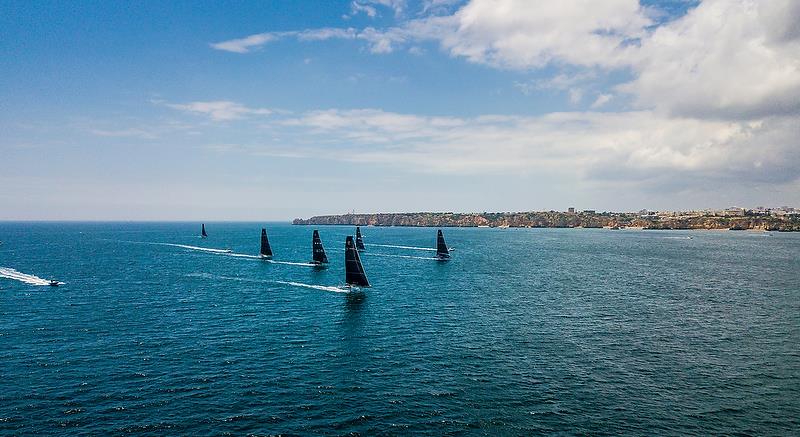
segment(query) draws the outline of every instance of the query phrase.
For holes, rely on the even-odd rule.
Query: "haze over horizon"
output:
[[[199,3],[195,2],[1,2],[0,9],[0,220],[278,220],[351,212],[456,211],[460,212],[589,209],[610,211],[716,209],[732,206],[800,206],[800,2],[788,0],[631,0],[536,2],[521,0],[345,0],[310,2]]]

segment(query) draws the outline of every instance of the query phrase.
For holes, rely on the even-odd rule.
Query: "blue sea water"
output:
[[[367,251],[361,256],[373,287],[360,294],[343,294],[343,244],[352,227],[318,227],[332,264],[322,271],[302,264],[311,258],[311,227],[267,223],[275,260],[299,264],[271,263],[241,255],[257,255],[261,223],[206,223],[210,238],[198,239],[199,223],[0,223],[0,336],[0,434],[108,434],[468,435],[603,434],[676,435],[697,434],[799,435],[800,422],[800,235],[779,233],[562,229],[444,229],[448,243],[456,248],[449,263],[430,259],[434,252],[386,246],[435,247],[434,228],[363,228]],[[41,286],[36,278],[64,281],[61,287]],[[191,248],[232,249],[231,255]]]

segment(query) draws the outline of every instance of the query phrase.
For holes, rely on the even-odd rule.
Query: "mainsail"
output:
[[[260,253],[261,257],[266,258],[272,258],[273,254],[267,237],[266,229],[262,227],[261,236],[261,242]]]
[[[450,258],[450,253],[443,236],[442,230],[438,230],[437,235],[437,257],[441,259],[446,259]]]
[[[345,253],[345,281],[348,285],[352,285],[364,287],[369,287],[370,285],[367,279],[357,250],[352,236],[346,236]]]
[[[206,237],[208,236],[206,232],[204,224],[201,224],[201,235],[202,237]]]
[[[362,237],[360,229],[357,225],[356,229],[356,233],[355,246],[357,250],[361,251],[365,250],[365,248]]]
[[[319,234],[318,230],[314,230],[312,240],[312,248],[313,262],[318,264],[329,263],[321,240]]]

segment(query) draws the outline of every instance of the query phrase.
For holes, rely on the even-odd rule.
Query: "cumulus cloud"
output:
[[[549,66],[576,68],[589,72],[597,69],[628,71],[632,78],[619,84],[617,91],[630,95],[638,107],[682,116],[742,119],[800,112],[800,2],[792,0],[705,0],[682,16],[664,23],[654,23],[652,10],[641,6],[637,0],[577,0],[553,2],[533,2],[525,0],[471,0],[451,15],[432,15],[407,21],[398,26],[385,29],[322,29],[290,33],[256,34],[245,38],[212,44],[214,48],[242,53],[285,36],[294,36],[302,40],[338,38],[358,39],[366,42],[373,53],[391,53],[399,47],[413,47],[421,41],[433,41],[452,56],[502,69],[533,70]]]
[[[682,116],[734,118],[748,118],[800,112],[800,2],[789,0],[705,0],[685,15],[657,27],[649,17],[650,11],[640,6],[636,0],[593,2],[580,0],[544,3],[515,0],[500,1],[473,0],[450,17],[418,20],[407,24],[404,29],[425,29],[406,33],[405,38],[433,38],[450,54],[470,61],[508,69],[537,69],[548,65],[628,70],[634,78],[618,87],[619,91],[632,95],[637,106]],[[389,38],[395,45],[405,39]]]
[[[657,28],[643,40],[641,46],[631,58],[630,63],[636,74],[633,80],[620,86],[619,90],[632,94],[640,107],[653,107],[672,114],[697,117],[747,118],[794,113],[800,113],[800,29],[800,3],[792,0],[771,0],[759,2],[750,0],[706,0],[684,17]]]
[[[402,48],[418,48],[423,42],[432,42],[448,55],[495,68],[519,71],[556,71],[550,78],[515,82],[515,86],[526,94],[549,88],[566,92],[572,104],[586,104],[593,109],[605,107],[612,99],[635,109],[624,112],[553,113],[537,117],[489,116],[471,118],[428,117],[371,110],[336,110],[314,111],[281,120],[279,128],[300,128],[320,142],[359,148],[359,153],[344,154],[354,159],[403,164],[432,171],[457,172],[517,171],[526,172],[555,168],[578,172],[585,177],[597,179],[670,177],[674,180],[730,180],[782,183],[798,180],[800,169],[800,2],[789,0],[706,0],[687,10],[684,15],[665,20],[635,0],[532,2],[525,0],[470,0],[453,12],[418,17],[388,28],[306,30],[290,34],[300,40],[339,38],[365,41],[373,53],[389,53]],[[450,1],[424,3],[429,10],[439,6],[455,7]],[[594,82],[600,76],[612,83],[598,87]]]

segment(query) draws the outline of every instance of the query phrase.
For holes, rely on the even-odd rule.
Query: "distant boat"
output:
[[[318,230],[314,230],[312,238],[312,255],[313,263],[317,265],[327,264],[329,262],[324,249]]]
[[[345,246],[345,281],[348,286],[365,287],[370,287],[370,285],[365,274],[364,269],[362,264],[352,236],[347,236]]]
[[[620,230],[620,227],[618,226],[613,226],[609,228],[612,230]]]
[[[49,286],[53,287],[57,287],[61,284],[56,280],[50,280],[48,284]]]
[[[442,230],[441,229],[437,231],[437,250],[436,255],[439,260],[448,260],[450,257],[450,251],[447,246],[444,239]]]
[[[262,228],[261,234],[260,257],[266,259],[271,259],[273,255],[267,236],[266,229]]]
[[[361,234],[360,227],[356,226],[356,233],[355,246],[358,251],[364,251],[365,249],[362,236]]]
[[[206,238],[208,236],[206,232],[206,230],[204,224],[201,224],[201,236],[202,238]]]

